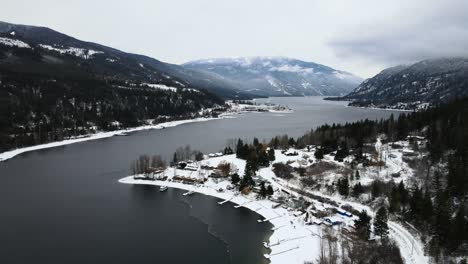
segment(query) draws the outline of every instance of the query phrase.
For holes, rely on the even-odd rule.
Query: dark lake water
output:
[[[116,181],[129,174],[129,163],[140,154],[160,154],[169,159],[176,148],[187,144],[204,152],[214,152],[223,148],[228,139],[241,137],[250,140],[255,136],[264,139],[287,132],[290,136],[298,136],[313,127],[326,123],[338,123],[366,118],[377,119],[389,116],[392,112],[345,107],[345,102],[322,101],[319,97],[302,98],[272,98],[270,102],[288,105],[295,111],[291,114],[256,113],[241,115],[237,118],[187,124],[167,129],[137,132],[125,137],[116,137],[26,153],[0,164],[0,263],[204,263],[242,263],[265,263],[262,254],[266,252],[261,243],[269,238],[271,225],[257,223],[258,215],[245,209],[235,209],[229,205],[219,206],[215,198],[198,195],[187,197],[182,196],[182,191],[170,190],[162,194],[154,186],[135,186],[120,184]]]

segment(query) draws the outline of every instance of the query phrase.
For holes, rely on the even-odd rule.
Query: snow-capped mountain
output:
[[[244,93],[221,78],[217,78],[206,73],[188,69],[181,66],[162,62],[147,56],[128,53],[98,44],[79,40],[48,28],[0,22],[0,59],[3,54],[3,64],[9,63],[13,67],[24,67],[23,62],[14,56],[7,56],[1,52],[2,47],[20,48],[24,51],[29,50],[31,54],[35,54],[41,57],[40,65],[28,64],[31,71],[41,70],[43,71],[55,66],[61,69],[66,69],[70,67],[92,67],[95,75],[105,79],[115,79],[167,85],[173,87],[203,89],[207,90],[225,98],[240,99],[250,98],[251,96]],[[86,61],[86,64],[76,63],[80,59]]]
[[[411,109],[441,102],[446,102],[458,97],[468,96],[468,58],[440,58],[421,61],[411,65],[402,65],[386,69],[381,72],[372,78],[366,80],[347,96],[343,99],[354,100],[353,105]]]
[[[269,96],[283,96],[324,95],[328,96],[339,95],[343,95],[348,93],[361,83],[362,79],[347,72],[336,70],[327,66],[311,62],[307,62],[295,59],[280,57],[245,57],[241,58],[231,58],[207,59],[194,61],[183,64],[185,68],[201,71],[209,74],[217,78],[222,78],[240,89],[251,93]]]

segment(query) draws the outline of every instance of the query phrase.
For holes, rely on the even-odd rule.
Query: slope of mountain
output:
[[[206,89],[224,98],[237,99],[248,99],[252,96],[243,93],[229,83],[223,81],[223,79],[215,78],[204,73],[192,70],[176,65],[165,63],[149,57],[141,55],[126,53],[119,50],[94,43],[82,41],[45,27],[39,27],[13,24],[0,22],[0,34],[7,38],[19,39],[41,53],[53,56],[60,54],[85,60],[94,67],[96,75],[103,76],[111,75],[113,79],[126,80],[133,80],[143,82],[168,84],[174,87],[181,87],[199,89]],[[59,64],[64,61],[58,60],[54,60],[48,56],[44,56],[41,63],[55,64]]]
[[[224,104],[224,100],[206,90],[201,80],[198,85],[190,82],[203,78],[179,66],[167,64],[145,56],[130,54],[94,43],[84,42],[46,28],[0,23],[0,152],[13,148],[44,143],[95,132],[99,130],[110,130],[175,119],[186,119],[211,114],[204,109],[215,108]],[[221,87],[218,91],[237,98],[242,93]]]
[[[468,96],[468,58],[442,58],[421,61],[411,65],[405,65],[389,68],[384,70],[372,78],[366,80],[348,95],[342,98],[348,100],[355,100],[351,104],[357,106],[373,106],[383,108],[388,108],[411,109],[425,107],[429,105],[452,100],[458,97],[463,97]]]
[[[244,91],[267,96],[283,96],[326,95],[330,96],[335,95],[343,95],[348,93],[361,83],[362,79],[346,72],[337,70],[326,66],[310,62],[306,62],[294,59],[278,57],[247,57],[231,59],[230,58],[218,59],[210,59],[194,61],[183,64],[184,68],[202,71],[216,78],[221,78]]]

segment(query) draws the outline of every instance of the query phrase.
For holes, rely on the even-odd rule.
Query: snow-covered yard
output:
[[[331,203],[316,200],[312,196],[304,195],[295,191],[302,189],[297,178],[287,181],[279,178],[274,174],[272,166],[260,169],[255,179],[264,181],[276,191],[270,199],[263,199],[253,192],[247,195],[240,194],[236,187],[231,188],[230,178],[207,178],[220,163],[232,163],[236,169],[239,175],[243,175],[246,161],[236,158],[234,154],[218,157],[208,158],[192,164],[191,168],[196,167],[196,170],[187,170],[168,168],[163,174],[169,178],[164,181],[155,180],[155,181],[136,179],[132,176],[121,179],[120,183],[133,184],[144,184],[164,186],[192,191],[216,197],[223,200],[219,206],[229,206],[229,202],[234,203],[236,207],[243,206],[259,214],[259,225],[268,220],[273,226],[273,234],[265,244],[271,249],[271,253],[266,256],[273,263],[304,263],[304,261],[315,261],[319,257],[321,236],[325,229],[344,230],[352,230],[357,216],[345,216],[339,213],[349,213],[341,207],[346,204],[357,210],[366,210],[372,217],[376,213],[368,206],[361,204],[358,200],[348,201],[338,194],[326,195],[319,191],[307,191],[307,193],[330,199]],[[428,259],[424,255],[422,243],[401,225],[395,222],[389,221],[390,237],[395,240],[406,263],[427,263]],[[275,160],[272,164],[278,162],[288,163],[294,166],[308,166],[316,161],[313,154],[314,148],[309,150],[290,150],[296,151],[298,155],[290,156],[278,150],[275,151]],[[206,183],[193,185],[171,180],[175,176],[192,177],[196,179],[205,178]],[[289,206],[288,203],[278,204],[279,200],[301,200],[309,202],[310,206],[304,208]],[[404,162],[398,163],[398,155],[386,170],[401,171]],[[345,162],[335,162],[331,156],[326,156],[323,160],[336,163],[337,166],[344,166]],[[364,173],[361,181],[366,182],[372,173]],[[326,217],[316,217],[316,212],[328,212]],[[410,177],[409,173],[401,178]],[[379,172],[382,177],[387,176]],[[338,224],[332,226],[331,222]]]

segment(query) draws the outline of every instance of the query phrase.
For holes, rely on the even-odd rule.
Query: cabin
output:
[[[184,169],[185,170],[194,171],[198,171],[198,166],[197,166],[194,164],[187,164]]]
[[[183,161],[179,162],[177,164],[177,169],[185,169],[185,168],[187,165],[187,163]]]
[[[289,150],[283,153],[283,154],[287,156],[297,156],[299,155],[297,151],[293,150]]]
[[[304,214],[304,212],[302,211],[296,211],[292,214],[296,217],[298,217]]]

